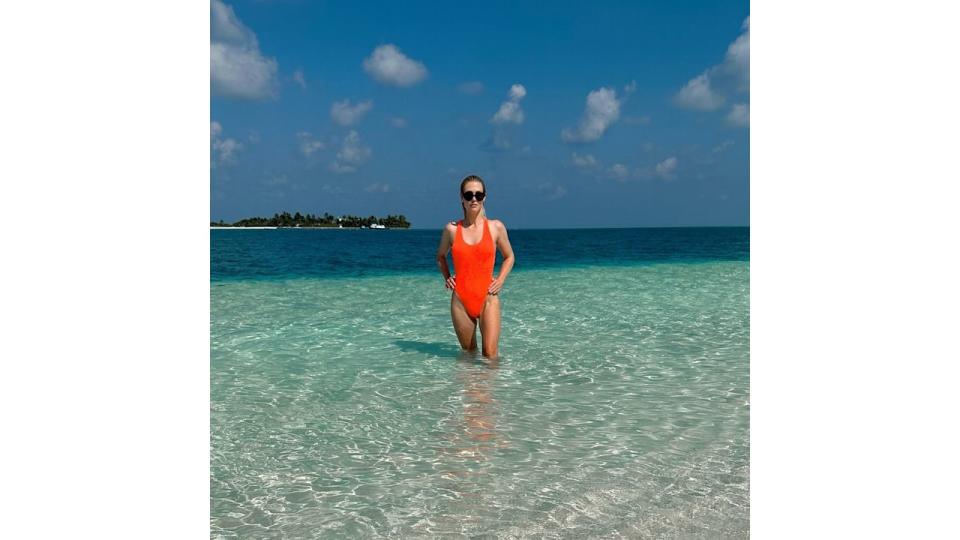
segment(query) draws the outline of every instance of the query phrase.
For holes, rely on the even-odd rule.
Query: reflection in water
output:
[[[449,489],[455,500],[450,517],[456,523],[449,523],[454,529],[464,530],[471,523],[475,523],[486,506],[482,502],[487,480],[492,480],[490,459],[495,449],[507,447],[507,443],[497,431],[498,403],[492,394],[492,385],[498,372],[499,360],[483,358],[475,352],[460,353],[457,363],[456,379],[462,386],[460,393],[462,409],[452,416],[447,445],[441,448],[440,462],[445,466],[440,470],[444,486]]]
[[[499,369],[499,359],[487,359],[471,354],[462,354],[458,360],[457,380],[463,384],[462,398],[463,402],[463,422],[455,432],[455,447],[460,456],[473,456],[477,460],[486,460],[493,448],[500,446],[501,441],[497,441],[496,424],[497,403],[492,395],[491,384]]]

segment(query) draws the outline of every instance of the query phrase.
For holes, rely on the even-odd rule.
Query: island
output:
[[[234,223],[228,223],[221,220],[209,223],[212,228],[337,228],[408,229],[411,225],[404,215],[390,215],[383,217],[370,216],[366,217],[347,215],[337,217],[325,212],[322,216],[311,214],[302,214],[298,211],[292,215],[288,212],[277,213],[271,218],[255,217],[242,219]]]

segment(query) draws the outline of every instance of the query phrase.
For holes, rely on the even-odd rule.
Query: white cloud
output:
[[[499,109],[492,118],[491,122],[496,124],[511,123],[521,124],[524,119],[524,114],[518,102],[508,101],[503,103],[502,103]]]
[[[386,193],[390,191],[390,187],[389,184],[374,183],[374,184],[369,185],[364,188],[366,192],[371,192],[371,193],[375,192]]]
[[[591,154],[580,155],[574,152],[571,156],[571,163],[583,173],[593,178],[600,179],[613,179],[624,183],[632,174],[640,178],[648,178],[654,175],[653,168],[649,167],[644,169],[638,168],[632,173],[629,167],[622,163],[614,163],[608,167],[604,165]],[[677,158],[671,158],[657,165],[657,174],[670,176],[677,165]]]
[[[674,98],[674,102],[680,107],[698,110],[707,111],[715,110],[719,108],[723,105],[725,98],[714,91],[711,87],[709,72],[705,72],[689,81],[678,93]]]
[[[564,128],[561,132],[562,139],[566,142],[589,142],[598,140],[609,127],[619,119],[621,101],[617,99],[615,90],[604,87],[590,92],[587,97],[585,112],[576,129]]]
[[[427,77],[427,70],[423,63],[411,59],[405,55],[393,43],[377,47],[363,62],[364,70],[377,81],[386,84],[404,87],[412,86]]]
[[[749,30],[749,16],[743,25],[747,30],[742,34],[728,47],[724,63],[721,68],[724,72],[729,74],[736,78],[739,91],[747,91],[749,87],[750,35]]]
[[[624,92],[625,94],[629,94],[633,93],[636,89],[637,88],[637,84],[635,80],[632,80],[629,84],[624,87]]]
[[[462,93],[468,95],[476,95],[481,94],[484,90],[484,86],[482,82],[478,81],[470,81],[462,83],[458,86],[458,90]]]
[[[274,97],[276,93],[276,83],[277,63],[275,59],[265,57],[260,50],[256,35],[238,19],[232,7],[225,4],[220,0],[211,0],[211,92],[216,95],[239,99],[259,100]]]
[[[369,159],[372,154],[371,149],[363,144],[357,131],[351,130],[344,139],[341,149],[337,152],[336,159],[331,165],[331,170],[337,173],[348,173],[356,171],[357,167],[361,165]]]
[[[627,167],[623,164],[617,163],[610,167],[609,173],[612,177],[618,180],[622,180],[626,179],[629,175],[629,171]]]
[[[731,125],[738,127],[744,127],[749,125],[749,105],[744,103],[734,104],[727,118],[727,122]]]
[[[211,121],[211,147],[215,157],[211,161],[212,166],[232,164],[236,162],[236,153],[243,149],[243,144],[232,138],[220,139],[223,132],[222,125],[216,121]]]
[[[211,39],[214,41],[242,45],[256,40],[255,36],[251,30],[240,22],[235,13],[232,7],[226,5],[220,0],[211,0]]]
[[[315,139],[311,133],[307,132],[300,132],[296,135],[300,140],[300,150],[303,155],[308,158],[318,151],[325,149],[325,143]]]
[[[507,101],[503,102],[498,110],[489,121],[496,125],[490,138],[481,145],[482,150],[497,152],[508,151],[512,145],[506,124],[522,124],[524,120],[524,113],[520,106],[520,102],[527,94],[525,87],[521,84],[513,84],[508,91]],[[520,152],[529,154],[530,150]]]
[[[609,167],[603,167],[601,163],[591,154],[581,155],[574,152],[571,156],[571,163],[583,172],[594,178],[612,178],[622,182],[630,176],[630,169],[625,165],[620,163],[616,163]]]
[[[670,157],[656,165],[655,170],[657,175],[666,180],[674,179],[678,163],[677,157]]]
[[[712,153],[716,154],[722,152],[734,144],[734,140],[726,140],[712,149]]]
[[[364,101],[352,106],[348,98],[342,101],[333,103],[330,110],[331,118],[337,123],[342,126],[350,126],[356,124],[368,112],[372,109],[373,105],[372,101]]]
[[[401,117],[394,117],[390,119],[391,125],[396,128],[403,128],[407,126],[409,122],[405,118]]]
[[[524,113],[520,107],[520,102],[526,95],[526,91],[523,85],[519,84],[513,84],[508,93],[508,101],[503,102],[498,110],[490,121],[495,124],[501,124],[510,123],[521,124],[524,120]]]
[[[214,151],[217,153],[218,163],[223,164],[228,164],[235,163],[235,156],[236,152],[243,148],[243,145],[234,139],[230,138],[223,140],[214,140],[213,145]]]
[[[303,69],[297,69],[293,75],[293,81],[301,87],[301,89],[306,90],[307,86],[305,79],[305,75]]]
[[[700,75],[689,81],[674,97],[674,103],[681,107],[698,110],[709,111],[716,110],[723,106],[726,94],[749,93],[749,70],[750,48],[749,17],[747,17],[742,25],[743,33],[729,45],[722,63],[709,68]]]
[[[574,165],[581,168],[591,168],[596,167],[598,163],[594,156],[590,154],[582,155],[582,156],[574,152],[571,157],[571,160]]]
[[[591,154],[581,155],[574,152],[571,156],[571,163],[583,172],[595,178],[612,178],[621,181],[627,179],[630,175],[629,168],[625,165],[620,163],[616,163],[609,167],[603,167],[601,163]]]
[[[543,195],[546,200],[555,200],[564,196],[567,192],[566,188],[561,185],[556,185],[550,182],[544,182],[538,186],[539,192]]]
[[[223,133],[223,127],[216,120],[210,121],[210,147],[213,151],[214,157],[211,161],[211,165],[215,167],[218,165],[228,165],[237,161],[236,154],[243,149],[243,144],[233,138],[221,139],[220,137]]]

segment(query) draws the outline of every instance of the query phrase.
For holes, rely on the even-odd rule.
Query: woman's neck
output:
[[[464,225],[468,227],[474,225],[480,219],[481,215],[479,211],[473,213],[469,212],[465,212],[463,221]]]

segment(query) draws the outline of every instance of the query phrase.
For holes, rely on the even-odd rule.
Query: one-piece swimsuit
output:
[[[469,316],[473,318],[479,317],[484,305],[490,284],[493,279],[493,272],[495,261],[495,246],[488,227],[488,220],[484,218],[484,226],[483,235],[479,243],[474,245],[467,244],[464,240],[462,234],[462,220],[457,222],[457,230],[452,249],[452,255],[455,272],[455,292],[465,307]]]

